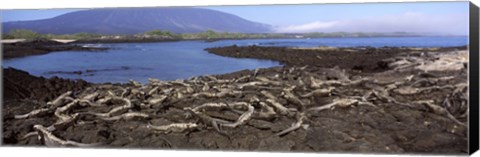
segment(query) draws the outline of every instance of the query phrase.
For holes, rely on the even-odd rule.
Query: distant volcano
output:
[[[156,29],[171,31],[177,33],[192,33],[210,30],[221,32],[258,33],[266,33],[271,32],[272,26],[246,20],[235,15],[207,9],[193,8],[114,8],[112,9],[95,9],[80,11],[69,13],[48,19],[27,21],[5,22],[2,29],[4,33],[8,32],[13,29],[29,29],[41,33],[64,34],[70,34],[84,32],[90,33],[111,34],[130,34],[139,33]]]

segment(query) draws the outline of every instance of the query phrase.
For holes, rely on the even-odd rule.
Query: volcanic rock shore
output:
[[[39,97],[17,96],[3,104],[3,144],[19,146],[30,145],[93,147],[114,147],[131,148],[276,151],[396,153],[462,154],[468,152],[467,124],[468,110],[467,100],[468,96],[467,75],[468,53],[465,47],[445,48],[332,48],[324,47],[308,49],[251,46],[247,47],[232,46],[207,49],[212,53],[224,56],[243,58],[269,59],[283,62],[283,66],[263,69],[247,70],[221,75],[201,76],[183,80],[167,81],[152,79],[146,85],[133,81],[127,84],[96,84],[62,90],[50,90],[56,95],[45,100]],[[14,87],[12,81],[5,81],[10,75],[4,71],[4,86],[13,86],[3,90],[6,95]],[[25,94],[36,90],[28,87]]]
[[[34,40],[29,40],[20,42],[12,43],[5,43],[1,45],[3,49],[2,54],[4,59],[8,59],[28,56],[45,54],[58,51],[100,51],[108,49],[106,48],[102,48],[84,47],[75,44],[63,43],[45,39],[36,39]]]

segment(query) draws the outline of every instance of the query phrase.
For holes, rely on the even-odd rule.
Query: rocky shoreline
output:
[[[468,153],[467,122],[467,75],[468,51],[463,47],[425,49],[415,48],[328,48],[302,49],[252,46],[248,47],[231,46],[207,49],[210,53],[229,57],[268,59],[282,62],[285,66],[253,70],[246,70],[223,75],[203,76],[174,81],[164,81],[153,79],[146,85],[133,81],[129,84],[87,84],[65,90],[53,89],[54,98],[39,99],[34,97],[17,96],[3,106],[4,123],[3,140],[6,145],[45,145],[50,146],[107,147],[173,149],[247,150],[264,151],[340,152],[395,153],[461,154]],[[5,81],[12,75],[4,69],[4,85],[13,84]],[[16,88],[5,87],[4,94]]]
[[[339,67],[343,69],[351,70],[364,73],[377,72],[388,70],[387,61],[383,61],[384,59],[393,58],[403,53],[415,52],[410,55],[422,55],[422,52],[432,51],[437,52],[446,52],[454,50],[466,50],[467,46],[440,48],[426,48],[392,47],[383,47],[379,48],[369,47],[350,47],[342,48],[328,47],[306,48],[269,47],[257,46],[253,46],[241,47],[234,45],[225,47],[209,48],[205,49],[209,52],[217,55],[238,58],[253,58],[258,59],[278,61],[289,66],[306,66],[304,65],[329,68]]]
[[[13,43],[2,43],[3,53],[3,59],[8,59],[28,56],[35,55],[40,55],[49,53],[57,51],[99,51],[108,50],[105,48],[83,47],[79,45],[68,43],[63,43],[50,40],[42,39],[38,39],[36,40],[32,40],[24,41]]]

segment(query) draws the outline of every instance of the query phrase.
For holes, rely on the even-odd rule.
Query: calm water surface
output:
[[[83,79],[90,82],[100,83],[103,82],[126,82],[130,79],[136,80],[142,82],[147,82],[148,78],[156,78],[166,80],[184,79],[194,76],[213,74],[222,74],[246,69],[265,68],[281,65],[277,62],[253,59],[238,59],[219,56],[206,52],[204,48],[235,45],[242,46],[248,45],[269,46],[308,47],[324,46],[345,47],[368,46],[378,47],[389,46],[430,47],[439,47],[460,46],[467,45],[468,40],[467,37],[391,37],[385,38],[332,38],[310,39],[267,39],[245,40],[226,40],[213,42],[195,41],[164,42],[158,43],[132,43],[110,44],[87,44],[86,46],[110,47],[110,50],[98,52],[64,51],[35,56],[3,60],[2,65],[5,67],[13,67],[27,71],[34,75],[48,77],[56,76],[73,79]],[[67,73],[82,70],[81,74]]]

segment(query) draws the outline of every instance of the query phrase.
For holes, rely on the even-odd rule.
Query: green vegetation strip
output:
[[[84,32],[72,34],[43,34],[25,29],[16,29],[2,35],[2,39],[62,39],[85,40],[94,40],[103,39],[107,40],[116,39],[122,40],[123,39],[147,39],[170,40],[184,40],[207,39],[250,39],[273,38],[317,38],[340,37],[383,37],[390,36],[388,37],[397,36],[416,36],[418,35],[403,32],[387,33],[353,33],[341,32],[325,33],[321,32],[307,33],[247,33],[225,32],[219,32],[211,30],[195,33],[176,33],[165,30],[153,30],[141,33],[128,35],[124,34],[104,34],[88,33]]]

